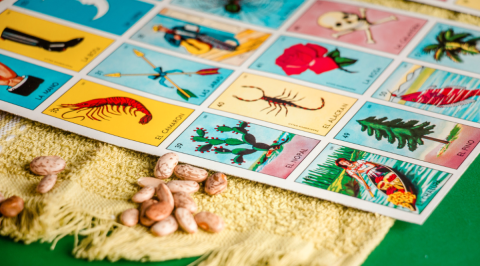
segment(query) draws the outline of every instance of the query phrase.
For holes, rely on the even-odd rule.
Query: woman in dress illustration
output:
[[[387,196],[387,200],[395,205],[401,206],[412,211],[416,211],[415,203],[417,198],[416,194],[416,190],[410,180],[397,171],[389,167],[363,160],[351,161],[344,158],[340,158],[335,161],[336,165],[344,169],[348,175],[355,179],[365,186],[365,187],[373,198],[374,196],[370,189],[370,188],[361,175],[362,173],[368,176],[371,181],[376,187],[381,192]]]

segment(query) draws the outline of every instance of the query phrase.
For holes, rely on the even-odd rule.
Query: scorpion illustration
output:
[[[298,91],[291,99],[291,90],[285,97],[286,87],[282,94],[274,97],[266,96],[264,90],[258,87],[252,86],[241,86],[244,88],[252,88],[260,90],[263,96],[257,99],[250,100],[244,99],[235,95],[233,97],[246,102],[253,102],[261,100],[268,101],[266,102],[270,105],[259,112],[271,108],[273,103],[274,108],[270,110],[267,114],[275,110],[279,107],[278,112],[274,115],[277,116],[282,110],[282,106],[284,107],[286,112],[285,115],[286,117],[288,114],[288,110],[287,106],[299,108],[305,110],[313,110],[311,111],[322,109],[325,104],[324,98],[320,98],[322,102],[321,106],[317,108],[307,108],[296,104],[293,102],[297,102],[302,100],[306,97],[296,100],[294,99],[298,96]]]

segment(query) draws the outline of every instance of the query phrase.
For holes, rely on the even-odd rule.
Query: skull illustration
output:
[[[319,17],[317,22],[321,26],[338,32],[343,31],[356,30],[359,25],[359,16],[356,14],[337,11],[332,11],[324,14]]]

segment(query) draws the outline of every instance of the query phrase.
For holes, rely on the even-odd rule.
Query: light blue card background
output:
[[[237,155],[233,154],[215,154],[215,152],[203,152],[205,153],[196,152],[195,150],[198,145],[205,145],[205,142],[194,142],[191,140],[192,136],[196,136],[195,132],[196,128],[203,128],[208,132],[205,136],[222,139],[231,138],[241,139],[241,135],[230,132],[226,132],[222,133],[218,132],[214,129],[219,125],[234,127],[238,126],[239,120],[208,113],[202,113],[167,149],[199,157],[245,169],[248,169],[264,152],[260,151],[252,154],[246,155],[243,158],[245,162],[240,165],[231,163],[231,160]],[[248,133],[252,134],[255,136],[257,143],[263,142],[261,143],[273,144],[273,141],[282,136],[289,133],[253,124],[249,124]],[[216,145],[232,150],[236,148],[246,148],[250,149],[253,147],[247,143],[242,145],[229,146],[221,145]],[[256,170],[259,172],[260,168]]]
[[[433,56],[433,52],[428,54],[423,52],[423,48],[429,45],[438,43],[436,39],[437,35],[442,31],[445,31],[452,28],[455,34],[464,33],[469,33],[473,35],[464,39],[467,40],[473,37],[480,37],[480,32],[460,27],[440,23],[436,23],[433,27],[420,43],[416,46],[414,50],[410,53],[409,57],[415,59],[431,63],[450,67],[455,69],[459,69],[467,71],[476,73],[480,73],[480,54],[472,55],[466,55],[460,54],[460,58],[464,61],[461,63],[456,63],[445,56],[439,61],[436,61]],[[477,42],[477,49],[479,48],[480,42]]]
[[[128,87],[163,97],[193,104],[200,105],[213,91],[219,87],[222,83],[233,71],[229,69],[219,69],[219,74],[213,75],[175,75],[169,76],[180,88],[189,90],[196,94],[198,98],[191,98],[187,101],[183,100],[177,93],[175,88],[169,88],[159,84],[159,79],[155,80],[150,79],[146,76],[126,76],[118,78],[114,77],[106,77],[104,74],[116,73],[129,74],[150,73],[155,74],[151,66],[142,59],[134,54],[133,49],[139,50],[144,53],[146,58],[155,65],[163,68],[163,71],[178,69],[187,72],[194,72],[203,69],[216,68],[213,66],[199,63],[134,46],[127,44],[122,44],[119,48],[93,69],[88,75]],[[167,80],[167,85],[172,86]]]
[[[392,61],[392,59],[361,52],[324,43],[316,42],[293,37],[281,36],[248,68],[252,69],[259,70],[306,81],[334,88],[359,94],[363,94],[388,66]],[[298,75],[286,75],[280,66],[275,64],[275,60],[284,53],[284,50],[297,44],[308,44],[306,43],[316,44],[325,47],[330,52],[337,49],[341,52],[339,56],[359,60],[351,65],[344,68],[355,73],[349,73],[339,69],[336,69],[316,75],[313,71],[308,70]]]
[[[475,78],[445,71],[436,69],[433,74],[428,77],[418,91],[425,91],[431,86],[436,86],[436,88],[442,88],[454,86],[463,87],[468,90],[476,90],[480,89],[480,80]],[[480,105],[479,96],[469,98],[477,101],[476,102],[464,105],[442,108],[420,103],[411,102],[407,101],[404,105],[441,114],[466,120],[476,122],[480,122]],[[374,93],[372,97],[386,101],[390,98],[388,92],[393,91],[398,89],[397,85],[400,80],[416,64],[402,62],[399,67],[395,70],[378,90]],[[402,99],[391,97],[391,102],[397,103]]]
[[[377,118],[387,117],[389,121],[400,117],[405,122],[409,120],[417,120],[421,123],[429,121],[431,126],[435,124],[434,133],[427,135],[434,138],[436,137],[443,138],[455,127],[456,123],[451,122],[398,109],[377,104],[369,102],[366,102],[365,104],[334,138],[368,147],[393,153],[416,159],[423,160],[425,155],[435,148],[439,143],[434,141],[424,140],[424,145],[418,145],[417,149],[413,152],[409,151],[407,146],[401,149],[397,149],[398,141],[397,139],[394,144],[390,144],[385,137],[381,141],[376,140],[375,135],[369,136],[366,131],[362,132],[361,126],[356,120],[362,120],[373,116]]]
[[[225,5],[229,2],[224,0],[211,0],[207,1],[203,0],[173,0],[171,4],[180,6],[228,18],[242,21],[246,23],[273,28],[279,28],[305,0],[245,0],[239,1],[241,6],[241,11],[235,14],[225,11]]]
[[[451,174],[444,172],[406,162],[401,161],[378,155],[367,152],[365,156],[361,159],[371,162],[388,166],[398,170],[411,180],[417,191],[418,195],[416,205],[419,214],[421,213],[447,181],[450,178]],[[361,199],[382,205],[403,210],[408,212],[412,212],[409,209],[395,205],[387,201],[387,196],[376,189],[374,183],[364,174],[360,174],[366,182],[371,187],[371,191],[376,197],[372,198],[363,185],[360,185],[360,191],[359,195]],[[328,144],[327,146],[320,154],[307,168],[296,181],[298,183],[303,183],[304,177],[308,175],[310,170],[318,169],[318,165],[325,165],[327,161],[337,149],[341,148],[342,146],[332,144]],[[428,191],[428,197],[424,197],[423,194]]]
[[[28,109],[33,110],[37,107],[56,91],[71,78],[71,76],[48,69],[9,57],[0,54],[0,62],[7,66],[19,76],[27,75],[36,77],[44,80],[37,89],[27,96],[24,96],[12,93],[7,90],[8,86],[0,85],[0,100],[23,107]]]
[[[217,34],[229,36],[234,34],[226,32],[206,27],[192,23],[165,16],[163,15],[157,14],[154,18],[149,21],[132,36],[131,39],[141,42],[164,48],[185,54],[191,54],[182,46],[176,47],[167,42],[164,38],[165,33],[161,32],[153,32],[153,26],[161,24],[161,25],[170,29],[176,26],[195,25],[199,27],[200,32],[209,32]]]
[[[97,13],[97,8],[93,5],[82,4],[80,0],[19,0],[15,5],[62,19],[118,35],[122,35],[126,31],[148,12],[155,5],[144,2],[133,0],[102,0],[108,2],[108,11],[100,18],[93,20]]]

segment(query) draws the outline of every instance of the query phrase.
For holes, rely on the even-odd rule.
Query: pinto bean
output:
[[[46,193],[52,189],[55,184],[57,180],[57,175],[55,174],[50,174],[52,175],[48,175],[44,176],[37,186],[35,190],[39,193]]]
[[[172,194],[172,193],[169,188],[165,183],[161,183],[161,184],[157,186],[156,191],[157,197],[159,200],[160,201],[165,201],[169,204],[173,206],[174,204],[174,200]]]
[[[176,209],[177,208],[184,208],[188,210],[192,213],[195,213],[197,210],[197,205],[193,199],[188,193],[184,192],[178,192],[173,194],[174,201]]]
[[[208,212],[199,212],[201,213],[197,213],[194,217],[195,221],[199,227],[208,232],[215,233],[217,233],[223,230],[225,226],[223,219],[215,214]]]
[[[205,184],[205,192],[210,195],[214,195],[219,194],[226,190],[227,188],[227,178],[225,174],[221,173],[216,173],[214,174],[209,176]]]
[[[139,217],[139,212],[137,209],[134,208],[128,209],[121,213],[120,220],[123,225],[130,227],[134,226],[138,223]]]
[[[178,163],[178,155],[175,153],[167,153],[162,156],[161,156],[157,162],[154,172],[155,177],[161,179],[166,179],[170,177],[171,177],[175,167]]]
[[[174,193],[181,192],[185,192],[190,194],[198,191],[199,189],[199,185],[197,182],[193,181],[175,180],[173,180],[169,182],[168,181],[167,185],[171,192]]]
[[[148,207],[145,213],[146,217],[154,221],[160,221],[164,219],[169,216],[172,212],[174,208],[174,206],[170,204],[166,201],[161,201]]]
[[[175,211],[175,217],[178,223],[182,229],[191,234],[196,233],[198,229],[198,228],[193,216],[190,211],[184,208],[177,208]]]
[[[184,180],[189,180],[199,182],[203,182],[208,177],[208,173],[206,170],[186,164],[182,164],[184,165],[177,165],[174,169],[174,173],[179,179]]]
[[[154,224],[151,228],[152,233],[157,236],[165,236],[170,234],[174,232],[178,229],[178,224],[174,216],[170,215],[169,216],[162,220]]]
[[[155,222],[156,221],[149,219],[151,218],[146,217],[145,213],[148,208],[153,205],[157,203],[158,203],[158,201],[151,199],[150,199],[143,202],[140,207],[140,212],[139,219],[141,224],[148,227],[154,224]]]
[[[156,188],[159,184],[164,182],[165,181],[152,177],[140,177],[137,182],[140,187],[148,187],[148,186]]]
[[[34,158],[30,164],[30,168],[32,172],[38,175],[48,175],[57,174],[62,171],[64,170],[66,164],[65,160],[58,156],[42,156]]]
[[[8,198],[1,203],[0,206],[0,212],[3,216],[8,217],[14,217],[18,215],[24,208],[24,203],[23,199],[17,196],[13,196],[9,198]]]
[[[147,186],[138,191],[132,198],[132,201],[136,203],[141,203],[153,197],[155,193],[155,188],[153,187]]]

